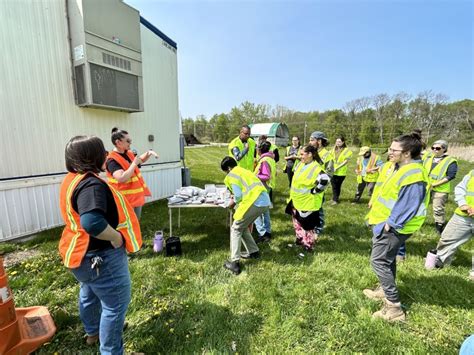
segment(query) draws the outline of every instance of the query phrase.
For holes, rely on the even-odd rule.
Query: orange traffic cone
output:
[[[12,292],[8,285],[8,279],[3,266],[3,259],[0,255],[0,354],[11,355],[29,354],[51,339],[57,329],[46,307],[39,306],[24,308],[15,308]]]

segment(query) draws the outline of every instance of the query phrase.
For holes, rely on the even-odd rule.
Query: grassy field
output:
[[[297,258],[298,250],[287,246],[295,240],[290,218],[283,211],[288,190],[286,175],[281,173],[283,162],[279,166],[278,186],[275,196],[275,207],[272,211],[273,242],[263,246],[261,260],[244,262],[244,272],[236,277],[221,267],[229,252],[229,236],[225,223],[226,211],[218,209],[183,210],[181,214],[181,229],[174,228],[175,234],[181,237],[184,255],[175,259],[152,253],[151,242],[154,231],[161,229],[168,231],[168,214],[165,200],[145,206],[142,221],[144,248],[129,259],[132,278],[132,299],[127,316],[130,325],[124,336],[126,350],[149,353],[320,353],[325,352],[386,354],[407,353],[456,354],[463,340],[474,331],[474,283],[468,280],[474,241],[462,246],[452,266],[441,270],[428,271],[423,268],[425,253],[438,242],[431,214],[424,227],[407,241],[407,260],[398,266],[398,283],[403,304],[408,312],[407,323],[389,324],[371,319],[371,314],[380,308],[380,304],[366,299],[361,292],[363,288],[374,286],[377,281],[369,263],[371,234],[363,222],[367,210],[365,205],[351,205],[350,200],[355,192],[354,159],[350,165],[350,174],[343,185],[342,203],[336,206],[325,204],[327,225],[315,253],[302,260]],[[10,267],[8,271],[17,306],[47,305],[59,329],[53,340],[40,349],[39,353],[95,353],[98,349],[85,347],[77,306],[78,285],[72,276],[61,264],[57,251],[60,228],[40,234],[36,239],[23,244],[0,244],[0,251],[9,252],[34,248],[42,254]],[[218,166],[226,148],[186,149],[186,163],[191,169],[193,185],[202,186],[206,183],[222,183],[224,175]],[[461,161],[456,184],[474,165]],[[447,215],[452,215],[454,204],[451,194]],[[330,201],[330,189],[325,200]]]

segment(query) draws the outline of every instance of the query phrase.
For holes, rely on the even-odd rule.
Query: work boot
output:
[[[374,300],[381,300],[385,298],[385,294],[381,286],[379,286],[374,289],[365,289],[363,290],[363,294],[368,298]]]
[[[262,256],[261,255],[259,251],[254,252],[249,254],[243,254],[242,253],[241,258],[246,259],[258,259]]]
[[[401,302],[394,303],[384,298],[384,304],[383,308],[379,311],[373,313],[372,318],[380,318],[387,321],[391,322],[400,321],[405,321],[406,317],[405,313],[401,307]]]
[[[230,271],[236,275],[238,275],[241,273],[240,262],[238,261],[226,261],[223,266]]]
[[[444,223],[435,223],[435,227],[439,235],[441,235],[443,231],[444,227]]]

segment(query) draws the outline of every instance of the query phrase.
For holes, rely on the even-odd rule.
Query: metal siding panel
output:
[[[140,152],[151,148],[160,153],[160,162],[179,161],[179,125],[176,53],[163,46],[162,40],[141,24],[144,76],[144,98],[145,112],[132,114],[121,112],[76,107],[74,100],[66,15],[65,1],[47,0],[30,1],[20,0],[16,1],[0,1],[0,52],[0,75],[2,82],[0,89],[0,124],[8,133],[0,142],[0,150],[14,154],[5,154],[0,169],[0,178],[64,172],[64,145],[71,137],[80,134],[94,134],[103,139],[107,149],[111,149],[110,132],[112,127],[117,126],[130,132],[135,148]],[[147,138],[150,133],[156,137],[154,143],[149,143]]]
[[[36,233],[48,229],[59,226],[63,224],[62,218],[59,209],[59,194],[60,182],[44,185],[40,185],[23,188],[18,188],[0,191],[0,242],[17,238]],[[181,185],[181,165],[176,163],[150,170],[143,170],[143,176],[152,193],[152,197],[146,201],[149,202],[164,198],[173,194]]]

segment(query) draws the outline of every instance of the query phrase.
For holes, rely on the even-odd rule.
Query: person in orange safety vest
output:
[[[151,193],[146,184],[142,176],[139,167],[144,163],[153,155],[158,158],[157,154],[151,150],[147,151],[139,156],[136,156],[130,149],[132,141],[127,131],[114,127],[112,130],[111,139],[114,146],[114,150],[108,154],[106,167],[108,182],[111,184],[123,194],[133,207],[138,218],[141,217],[142,207],[145,203],[145,196],[151,196]]]
[[[122,194],[98,176],[99,172],[104,171],[107,153],[100,138],[92,136],[75,136],[67,143],[65,151],[66,165],[68,172],[60,187],[60,209],[65,225],[59,245],[59,252],[64,264],[73,274],[80,284],[79,305],[79,313],[87,335],[86,343],[91,345],[100,340],[100,353],[123,354],[122,333],[127,309],[131,298],[131,284],[128,266],[127,252],[137,252],[141,247],[142,241],[139,223],[132,206]]]

